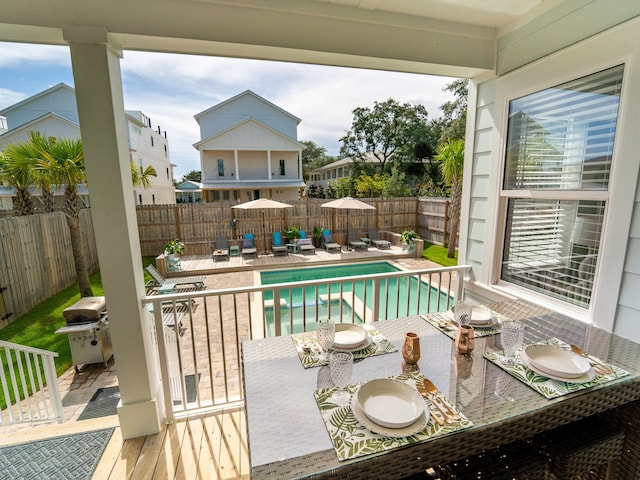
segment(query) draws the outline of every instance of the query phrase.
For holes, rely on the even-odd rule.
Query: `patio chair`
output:
[[[149,289],[154,291],[160,288],[164,285],[169,285],[173,284],[177,286],[184,285],[192,285],[197,290],[203,290],[205,287],[204,282],[206,277],[202,276],[180,277],[164,278],[154,265],[148,265],[145,269],[150,275],[153,278],[145,286]]]
[[[257,249],[255,245],[255,238],[253,234],[247,233],[244,237],[242,241],[241,253],[243,258],[247,256],[254,255],[257,259]]]
[[[377,229],[369,227],[368,230],[368,237],[373,245],[380,249],[391,249],[391,243],[386,240],[380,239]]]
[[[300,251],[304,254],[308,253],[315,254],[315,247],[313,244],[313,238],[307,238],[305,230],[299,230],[300,236],[298,240],[298,244]]]
[[[217,236],[215,240],[215,249],[213,253],[213,257],[214,261],[222,260],[225,259],[229,259],[229,248],[228,241],[226,236]]]
[[[348,247],[350,247],[356,250],[368,250],[368,245],[364,242],[360,240],[356,233],[354,229],[348,229],[347,242]]]
[[[283,242],[281,232],[273,232],[272,237],[272,251],[274,256],[279,255],[288,255],[288,250],[286,246]]]
[[[331,233],[327,228],[322,231],[322,244],[324,249],[328,252],[332,250],[336,250],[341,251],[341,245],[335,242]]]

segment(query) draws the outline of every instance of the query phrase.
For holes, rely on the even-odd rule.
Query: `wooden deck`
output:
[[[93,480],[156,479],[215,480],[250,479],[250,469],[246,430],[246,416],[243,408],[232,409],[181,418],[166,427],[158,434],[123,441],[119,426],[115,431],[93,476]]]

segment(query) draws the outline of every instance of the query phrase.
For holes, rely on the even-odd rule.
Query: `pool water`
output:
[[[315,329],[316,313],[319,318],[331,317],[338,323],[342,315],[343,322],[351,322],[353,317],[356,323],[362,323],[362,318],[353,312],[352,301],[361,307],[354,310],[361,313],[363,304],[371,310],[373,295],[373,280],[343,283],[342,292],[343,301],[340,301],[340,284],[327,285],[280,289],[280,297],[285,303],[281,306],[280,315],[282,334],[298,333]],[[414,277],[408,278],[380,280],[380,319],[405,317],[420,312],[444,310],[447,304],[447,295],[441,293],[438,299],[437,289]],[[260,272],[262,285],[298,282],[302,281],[396,272],[401,270],[388,262],[349,264],[309,268],[298,268],[286,270]],[[275,335],[275,330],[272,306],[265,309],[268,335]],[[273,300],[273,292],[264,292],[264,300]],[[316,312],[316,296],[320,299]],[[418,290],[420,290],[420,301],[418,306]],[[410,293],[410,300],[407,305],[407,298]],[[384,299],[388,298],[387,307]],[[355,299],[351,299],[354,291]]]

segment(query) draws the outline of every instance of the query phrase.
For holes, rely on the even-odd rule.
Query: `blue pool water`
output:
[[[280,290],[280,297],[287,303],[281,307],[281,324],[282,334],[296,333],[315,329],[316,307],[316,297],[326,299],[330,293],[331,303],[325,301],[318,305],[318,318],[329,316],[339,323],[342,315],[342,321],[361,323],[363,319],[358,314],[354,314],[350,302],[361,305],[354,310],[362,313],[362,303],[371,310],[373,295],[373,281],[359,281],[345,283],[342,288],[342,302],[339,301],[341,287],[337,284],[294,288],[290,289],[284,288]],[[427,311],[427,301],[430,311],[445,310],[447,303],[447,295],[442,293],[438,299],[437,290],[413,277],[409,278],[382,280],[380,286],[380,319],[401,317]],[[396,272],[401,270],[388,262],[350,264],[260,272],[261,285],[288,283],[312,280]],[[275,331],[272,307],[265,311],[267,323],[268,335],[273,335]],[[265,292],[264,300],[273,300],[273,292]],[[420,302],[418,306],[418,290],[420,290]],[[352,292],[355,292],[355,300],[352,300]],[[385,309],[385,298],[389,299]],[[406,301],[410,292],[410,302]]]

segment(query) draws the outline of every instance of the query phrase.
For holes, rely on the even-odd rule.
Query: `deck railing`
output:
[[[4,401],[0,413],[0,425],[6,425],[16,423],[55,420],[63,422],[63,409],[56,372],[54,359],[58,354],[53,352],[2,341],[0,341],[0,384]]]
[[[469,266],[457,266],[297,282],[147,296],[143,300],[150,312],[149,325],[158,348],[159,369],[163,382],[167,412],[176,412],[241,402],[243,398],[241,360],[241,345],[243,341],[306,331],[315,329],[315,320],[329,316],[337,322],[364,323],[447,310],[454,298],[461,298],[464,272],[468,270]]]

